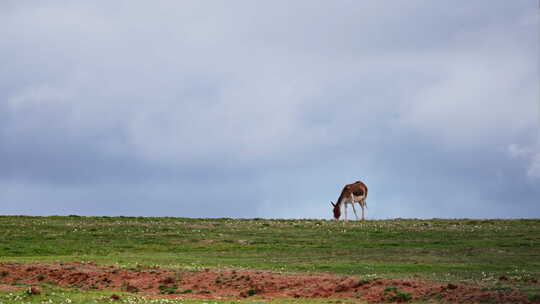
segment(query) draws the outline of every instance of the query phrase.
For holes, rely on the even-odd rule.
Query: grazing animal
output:
[[[340,219],[342,206],[344,206],[345,214],[345,221],[348,221],[347,216],[347,204],[351,204],[355,215],[357,220],[359,219],[354,206],[354,203],[359,203],[362,210],[362,215],[361,219],[364,220],[364,210],[367,206],[366,200],[368,192],[367,186],[361,181],[357,181],[353,183],[345,185],[336,203],[331,202],[333,209],[333,214],[335,219],[338,220]]]

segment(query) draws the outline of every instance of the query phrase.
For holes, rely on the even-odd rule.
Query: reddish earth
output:
[[[227,299],[254,296],[264,298],[289,297],[306,298],[355,298],[372,303],[389,301],[430,300],[457,303],[477,303],[481,302],[498,303],[530,303],[525,293],[515,290],[506,291],[486,290],[479,285],[468,283],[458,283],[454,284],[440,283],[419,279],[386,279],[364,280],[353,277],[324,274],[306,274],[300,275],[282,274],[266,271],[244,270],[208,270],[196,272],[167,270],[158,268],[138,268],[124,269],[111,266],[100,266],[90,263],[28,264],[5,263],[0,265],[0,290],[14,290],[14,284],[37,285],[41,283],[48,283],[66,287],[75,287],[88,290],[95,289],[104,289],[131,292],[146,296],[158,297],[167,297]]]

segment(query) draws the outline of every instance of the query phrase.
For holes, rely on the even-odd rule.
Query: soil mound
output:
[[[104,289],[131,292],[142,296],[159,297],[205,298],[222,299],[242,298],[254,296],[265,298],[287,297],[304,298],[355,298],[372,303],[389,302],[402,302],[423,300],[427,301],[431,299],[444,302],[461,303],[477,303],[481,302],[498,303],[529,303],[527,295],[516,290],[490,290],[477,285],[460,283],[453,284],[432,282],[420,279],[378,279],[370,280],[347,276],[324,274],[283,274],[266,271],[225,269],[221,270],[207,270],[195,272],[185,271],[175,271],[157,268],[139,267],[127,269],[110,266],[101,266],[90,263],[29,264],[4,263],[0,265],[0,290],[12,290],[15,284],[33,285],[48,283],[66,287],[75,287],[88,290],[95,289]]]

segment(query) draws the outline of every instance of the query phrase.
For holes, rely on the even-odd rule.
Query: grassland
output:
[[[92,261],[99,264],[133,267],[137,265],[158,265],[166,268],[197,270],[204,268],[223,268],[264,269],[282,272],[325,272],[371,278],[386,278],[422,277],[437,281],[458,281],[471,280],[496,283],[501,276],[512,278],[512,283],[540,278],[540,219],[503,220],[441,219],[424,220],[406,219],[341,222],[318,220],[214,219],[122,217],[102,217],[56,216],[46,217],[0,216],[0,262],[15,262],[26,263],[39,262],[54,263],[64,261]],[[0,292],[0,303],[10,295]],[[90,294],[75,293],[81,298]],[[532,296],[540,290],[530,289]]]

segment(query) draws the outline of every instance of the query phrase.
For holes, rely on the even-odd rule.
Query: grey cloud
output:
[[[362,178],[370,186],[370,217],[457,217],[538,216],[538,153],[538,19],[535,1],[477,1],[461,7],[428,1],[361,2],[251,2],[132,2],[126,3],[49,1],[36,3],[5,2],[0,17],[0,52],[0,190],[0,200],[6,213],[52,214],[57,213],[202,216],[329,217],[329,200],[335,200],[343,184]],[[527,156],[512,158],[508,147],[526,149]],[[507,211],[508,202],[520,207]]]

